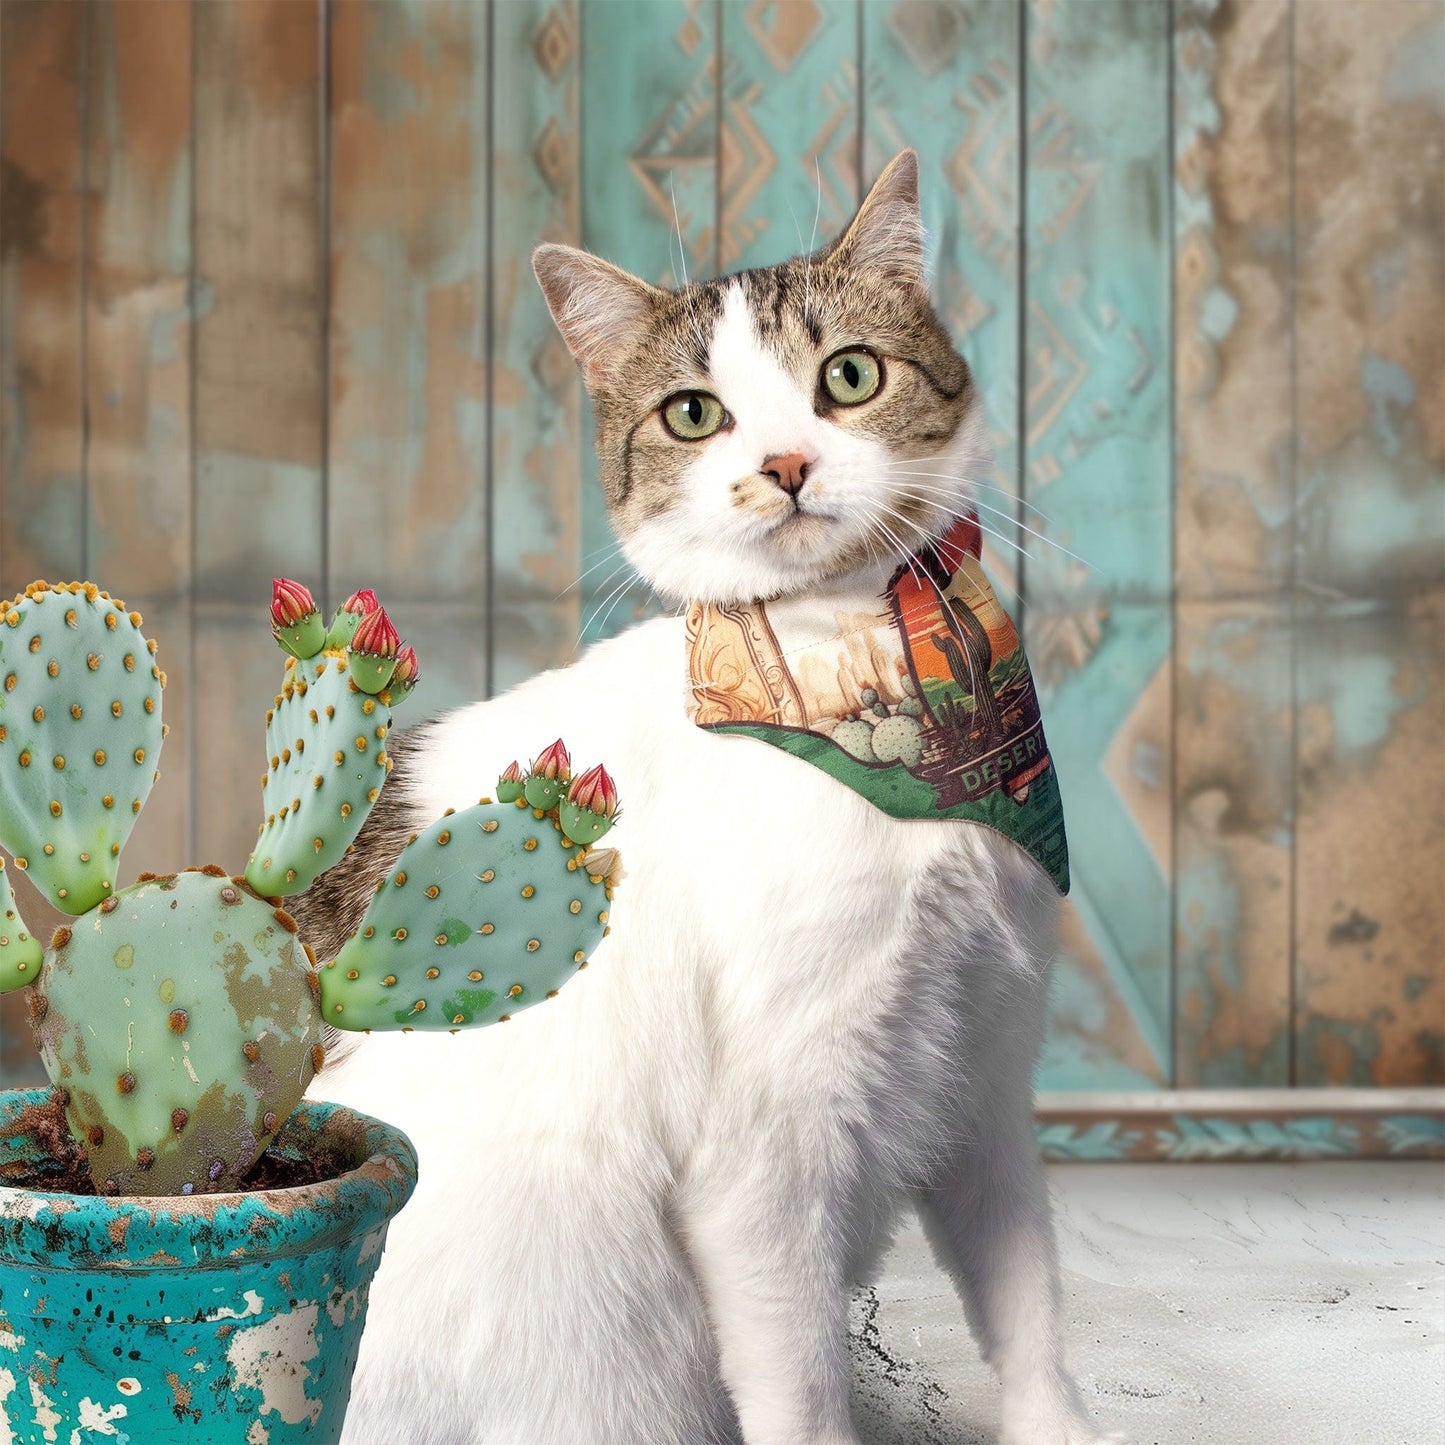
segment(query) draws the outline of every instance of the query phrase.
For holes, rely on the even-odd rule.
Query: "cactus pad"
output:
[[[288,659],[285,682],[267,718],[268,769],[262,786],[267,817],[245,872],[248,883],[264,897],[299,894],[347,851],[376,799],[390,769],[384,746],[392,716],[385,700],[362,693],[349,678],[346,652],[330,649],[309,660]]]
[[[320,973],[324,1020],[342,1029],[454,1029],[502,1021],[524,1008],[548,998],[576,973],[606,931],[612,885],[587,871],[587,849],[569,844],[554,817],[519,803],[485,803],[435,821],[402,852],[393,875],[383,882],[358,931]]]
[[[44,1064],[54,1084],[67,1091],[67,1121],[88,1155],[98,1190],[126,1194],[174,1194],[235,1189],[271,1136],[292,1112],[323,1058],[314,974],[290,918],[217,868],[147,879],[117,894],[72,928],[57,930],[31,1003]]]
[[[39,975],[43,951],[39,942],[30,935],[15,903],[9,877],[5,870],[4,860],[0,858],[0,994],[35,982]]]
[[[874,727],[871,737],[872,748],[877,758],[885,762],[900,761],[911,770],[921,764],[924,751],[922,725],[917,719],[901,713],[899,715],[886,717]]]
[[[140,632],[141,617],[89,584],[36,585],[0,609],[0,841],[53,904],[68,914],[83,914],[113,891],[119,854],[154,783],[163,736],[160,698],[165,679],[153,660],[154,646]]]

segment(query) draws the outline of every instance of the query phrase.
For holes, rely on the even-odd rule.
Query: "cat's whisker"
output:
[[[669,185],[679,252],[679,263],[683,278],[683,294],[690,327],[700,355],[706,357],[708,348],[697,314],[694,299],[688,289],[690,285],[685,256],[685,241],[681,227],[675,191],[674,171],[669,170]],[[671,254],[671,239],[668,247]]]
[[[629,595],[635,582],[643,580],[639,578],[634,578],[618,593],[597,625],[597,631],[604,634],[611,615],[625,598]]]
[[[615,567],[590,590],[593,597],[609,590],[615,578],[629,569],[629,565],[625,560],[619,566]]]
[[[901,555],[900,559],[908,568],[915,581],[922,586],[922,578],[918,571],[913,548],[906,543],[880,518],[875,516],[872,521],[890,541]],[[913,526],[906,518],[898,518],[907,526]],[[875,502],[875,506],[883,505]]]
[[[589,618],[585,620],[579,633],[579,642],[584,640],[589,631],[598,623],[598,619],[604,608],[627,593],[636,582],[642,579],[629,568],[630,575],[624,578],[593,611]]]
[[[611,546],[603,549],[604,554],[601,559],[590,566],[556,596],[553,601],[558,601],[582,582],[585,578],[619,554],[622,545],[618,542],[614,542]],[[615,574],[615,569],[599,586],[605,586],[607,581]]]
[[[938,472],[918,470],[907,470],[909,459],[902,459],[885,464],[885,470],[903,475],[963,482],[970,488],[987,490],[1016,503],[1032,512],[1047,524],[1052,522],[1051,517],[1035,504],[1015,491],[954,472]]]
[[[1002,519],[1060,552],[1096,572],[1100,570],[1097,566],[1043,533],[1038,531],[1015,517],[1010,512],[980,501],[975,498],[974,505]],[[928,500],[928,491],[910,492],[907,487],[898,488],[905,495],[912,495],[915,500]],[[945,489],[936,489],[935,495],[946,495]]]
[[[690,284],[687,269],[685,255],[685,243],[680,224],[680,220],[675,191],[674,172],[669,170],[669,185],[679,250],[679,261],[683,279],[684,289]]]
[[[803,310],[803,318],[806,325],[810,316],[810,294],[811,264],[816,241],[817,228],[821,212],[821,174],[819,157],[815,154],[815,172],[817,196],[814,221],[805,261],[805,292]]]

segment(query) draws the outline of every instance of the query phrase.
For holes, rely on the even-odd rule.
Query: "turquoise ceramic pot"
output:
[[[353,1167],[321,1184],[265,1192],[181,1198],[107,1198],[38,1192],[23,1185],[39,1177],[46,1151],[35,1138],[16,1133],[15,1119],[25,1105],[45,1101],[48,1090],[0,1092],[0,1256],[0,1437],[22,1445],[99,1441],[111,1445],[282,1445],[339,1441],[364,1322],[370,1283],[381,1257],[388,1221],[408,1200],[416,1182],[416,1153],[405,1135],[379,1121],[335,1105],[304,1102],[273,1145],[287,1153],[339,1148]]]

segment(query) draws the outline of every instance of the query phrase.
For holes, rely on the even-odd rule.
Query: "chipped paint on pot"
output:
[[[416,1152],[402,1133],[376,1120],[332,1104],[304,1102],[278,1136],[274,1148],[289,1153],[337,1152],[354,1166],[325,1182],[291,1189],[172,1198],[114,1198],[48,1193],[24,1185],[41,1177],[46,1152],[33,1136],[16,1132],[15,1122],[24,1106],[46,1102],[46,1089],[0,1092],[0,1302],[0,1443],[38,1445],[94,1439],[123,1445],[286,1445],[297,1440],[316,1445],[339,1441],[364,1321],[369,1285],[381,1257],[387,1222],[408,1200],[416,1182]]]

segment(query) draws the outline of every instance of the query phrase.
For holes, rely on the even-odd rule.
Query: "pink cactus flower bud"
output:
[[[304,619],[317,611],[316,603],[308,589],[298,582],[283,578],[273,579],[273,596],[271,606],[272,623],[278,628],[294,627]]]
[[[383,608],[379,606],[364,616],[357,628],[352,640],[352,650],[380,658],[397,658],[400,646],[400,637]]]
[[[499,781],[515,783],[521,783],[525,781],[525,776],[519,766],[518,762],[514,760],[507,767],[500,776]]]
[[[572,778],[570,758],[563,741],[559,738],[542,753],[532,765],[531,774],[551,780],[560,779],[565,780]]]
[[[380,605],[377,595],[373,589],[368,588],[357,591],[350,595],[342,605],[342,611],[364,617],[367,614],[378,609]]]
[[[417,656],[413,647],[408,644],[401,647],[396,655],[396,666],[391,679],[392,684],[414,684],[420,671]]]
[[[611,818],[615,815],[618,805],[618,794],[615,784],[602,765],[598,764],[583,774],[573,782],[569,795],[569,801],[594,813]]]

